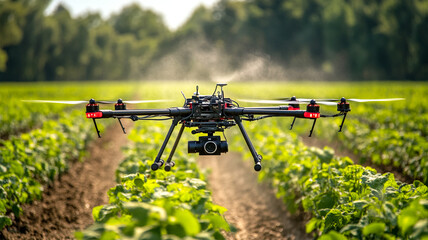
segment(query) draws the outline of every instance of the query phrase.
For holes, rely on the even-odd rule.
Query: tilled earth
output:
[[[0,234],[0,239],[74,239],[74,232],[85,228],[89,225],[93,223],[92,212],[92,208],[99,205],[106,204],[108,201],[106,192],[115,185],[115,171],[123,156],[120,148],[127,143],[127,136],[123,134],[117,123],[107,129],[101,139],[95,139],[89,146],[89,153],[84,162],[77,162],[71,165],[69,171],[51,185],[46,187],[43,196],[43,200],[34,202],[35,203],[23,206],[24,214],[18,219],[13,221],[13,225],[4,229]],[[125,127],[130,127],[129,120],[127,122]]]
[[[208,177],[209,187],[212,192],[214,204],[215,203],[229,209],[225,214],[225,219],[236,228],[236,232],[226,233],[226,238],[239,240],[264,239],[312,239],[305,232],[305,224],[301,216],[292,216],[286,211],[284,203],[275,197],[273,190],[266,184],[260,184],[257,179],[258,173],[253,170],[252,164],[248,161],[242,161],[242,155],[232,152],[218,157],[200,157],[198,160],[200,167],[210,169],[211,172]]]
[[[76,162],[71,166],[69,171],[51,185],[46,187],[43,196],[43,200],[24,206],[24,213],[19,219],[13,220],[14,224],[0,232],[0,239],[74,239],[74,231],[84,229],[93,222],[92,213],[92,207],[108,203],[106,191],[115,185],[114,173],[118,165],[123,158],[121,147],[127,144],[127,138],[117,124],[106,130],[101,139],[95,139],[89,147],[89,153],[84,162]],[[284,203],[275,197],[275,194],[268,185],[258,183],[257,179],[258,175],[249,161],[242,161],[242,156],[237,153],[230,153],[217,157],[202,157],[198,160],[201,167],[212,169],[209,178],[209,187],[213,194],[214,202],[229,209],[225,214],[226,219],[236,228],[236,232],[225,233],[227,239],[240,239],[244,240],[259,239],[311,239],[304,231],[305,223],[300,216],[292,216],[286,211]],[[125,127],[130,128],[129,123]]]

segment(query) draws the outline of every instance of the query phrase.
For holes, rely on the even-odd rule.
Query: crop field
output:
[[[424,83],[409,83],[383,82],[381,83],[334,83],[333,88],[328,84],[287,84],[256,85],[249,88],[248,95],[263,98],[288,97],[293,96],[305,98],[338,98],[342,97],[351,98],[405,98],[405,101],[369,103],[351,103],[351,113],[346,121],[343,133],[337,134],[341,120],[340,118],[333,119],[322,119],[314,132],[318,137],[328,141],[338,141],[361,158],[361,161],[370,161],[377,165],[393,166],[412,178],[428,183],[428,134],[426,126],[428,122],[428,108],[418,103],[422,99],[428,94],[428,86]],[[309,134],[310,124],[301,125],[296,124],[297,132],[301,134]],[[322,111],[335,112],[335,106],[321,106]],[[249,92],[252,89],[257,89],[257,91]]]
[[[193,135],[186,129],[173,158],[176,164],[169,173],[163,170],[151,171],[150,166],[163,142],[171,121],[140,121],[127,125],[125,140],[117,140],[122,130],[111,126],[118,122],[110,119],[98,121],[102,138],[96,140],[96,133],[91,120],[85,118],[84,104],[74,105],[24,102],[20,100],[82,100],[149,99],[173,99],[169,102],[132,105],[133,108],[147,108],[182,107],[183,101],[182,90],[188,99],[195,91],[195,82],[82,82],[56,83],[37,84],[0,84],[0,183],[0,238],[10,239],[33,238],[121,239],[271,239],[275,238],[284,239],[428,239],[428,108],[423,102],[428,94],[428,84],[416,82],[231,82],[225,89],[225,95],[239,102],[240,106],[257,106],[256,104],[240,102],[239,99],[314,98],[405,98],[406,101],[358,103],[353,102],[342,132],[338,133],[341,118],[318,118],[313,137],[321,148],[311,146],[306,140],[313,121],[298,118],[292,131],[288,130],[293,118],[269,118],[244,124],[256,150],[263,156],[261,171],[256,173],[248,162],[253,160],[237,126],[224,132],[229,144],[229,153],[209,160],[187,152],[187,141],[196,140],[200,134]],[[93,165],[97,172],[114,169],[108,188],[101,194],[104,200],[95,204],[82,202],[80,206],[94,219],[71,227],[69,236],[31,233],[30,227],[34,213],[33,207],[45,204],[45,196],[54,194],[51,185],[60,184],[79,161],[83,166],[91,163],[97,154],[91,149],[101,146],[107,166],[97,163]],[[246,198],[245,194],[228,195],[234,187],[245,188],[247,175],[256,176],[260,181],[259,195],[274,195],[281,206],[273,209],[271,203]],[[203,82],[198,83],[201,95],[213,94],[215,83]],[[123,142],[122,155],[115,166],[109,150],[120,148],[118,141]],[[282,215],[277,219],[267,217],[261,222],[255,222],[261,214],[257,209]],[[219,186],[213,177],[216,173],[229,184],[241,184],[241,186]],[[87,182],[87,191],[107,180],[94,176],[94,182]],[[226,159],[242,166],[238,169],[230,162],[218,174],[216,170]],[[321,113],[336,113],[336,106],[321,106]],[[172,149],[175,132],[164,153],[164,158]],[[248,217],[235,216],[235,211],[248,211]],[[353,159],[342,155],[340,151],[353,153]],[[245,202],[236,209],[229,202]],[[287,228],[282,217],[293,223]],[[101,105],[100,109],[112,109],[111,105]],[[75,217],[67,222],[80,221]],[[60,232],[62,224],[55,226]]]
[[[111,84],[105,84],[101,87],[97,84],[67,83],[58,83],[54,85],[45,83],[41,84],[2,84],[0,94],[2,104],[0,105],[1,111],[0,119],[1,125],[0,160],[0,179],[1,183],[0,192],[0,228],[13,223],[7,215],[11,211],[15,217],[19,217],[22,212],[22,204],[30,203],[34,200],[41,198],[44,185],[54,181],[57,176],[67,170],[70,161],[75,161],[81,159],[89,142],[93,137],[90,131],[91,127],[82,116],[82,110],[65,104],[35,103],[25,102],[21,100],[65,100],[74,100],[85,99],[89,96],[113,98],[120,96],[128,96],[131,92],[128,87],[115,86]]]

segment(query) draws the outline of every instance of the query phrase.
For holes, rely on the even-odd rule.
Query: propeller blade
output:
[[[335,106],[338,104],[336,102],[332,102],[320,101],[316,101],[317,104],[319,104],[331,106]]]
[[[77,101],[57,100],[21,100],[25,102],[44,103],[49,103],[68,104],[74,105],[77,104],[84,104],[90,102],[87,100]],[[172,101],[170,100],[137,100],[133,101],[122,101],[125,103],[129,104],[148,103],[161,102]],[[99,100],[101,101],[96,101],[97,104],[114,104],[118,102],[116,101],[111,101]]]
[[[163,102],[172,101],[170,100],[160,99],[162,100],[128,100],[130,101],[123,100],[122,102],[127,104],[131,104],[148,103]],[[100,101],[96,101],[96,103],[105,104],[115,104],[118,102],[116,101],[106,101],[102,100]]]
[[[377,99],[357,99],[351,98],[353,99],[346,99],[347,101],[356,102],[369,102],[386,101],[394,101],[405,100],[405,98],[395,98]],[[317,103],[322,102],[339,102],[342,100],[340,99],[314,99]],[[297,101],[302,102],[309,102],[313,99],[304,98],[297,98]],[[276,99],[278,100],[285,101],[283,100],[288,101],[292,98],[283,98],[281,99]]]
[[[329,101],[329,99],[300,99],[300,98],[295,101],[285,101],[288,102],[291,104],[304,104],[309,103],[313,100],[315,100],[317,105],[318,104],[332,106],[334,106],[338,104],[335,102]]]
[[[122,102],[129,104],[147,103],[163,102],[169,102],[173,100],[161,99],[159,100],[138,100],[124,101]]]
[[[293,101],[279,100],[256,100],[242,99],[238,99],[238,101],[252,103],[270,104],[283,104],[290,103],[292,102],[297,104],[298,102]]]
[[[386,99],[347,99],[347,101],[360,102],[370,102],[387,101],[394,101],[405,100],[405,98],[388,98]]]
[[[296,98],[297,101],[306,102],[310,102],[311,100],[320,101],[340,101],[340,99],[322,99],[306,98]],[[291,101],[291,98],[279,98],[276,100],[282,100]]]
[[[242,99],[238,99],[239,101],[244,102],[254,103],[267,104],[306,104],[310,102],[312,100],[304,101],[296,101],[278,100],[254,100]],[[334,106],[338,104],[334,102],[330,102],[318,101],[315,103],[319,104],[331,106]]]
[[[68,104],[79,104],[88,103],[88,101],[87,100],[83,101],[67,101],[57,100],[59,101],[53,100],[22,100],[23,102],[27,102],[44,103],[51,103]]]
[[[101,101],[96,100],[95,102],[98,104],[113,104],[117,103],[117,101],[113,101],[99,100]],[[88,102],[87,100],[86,102]]]
[[[86,104],[90,101],[86,100],[78,100],[74,101],[62,100],[23,100],[21,101],[27,102],[44,103],[50,103],[67,104],[73,104],[71,105],[80,104]],[[104,101],[100,100],[102,101],[96,101],[96,103],[101,104],[113,104],[117,102],[115,101]]]

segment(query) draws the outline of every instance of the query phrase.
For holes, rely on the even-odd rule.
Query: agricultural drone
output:
[[[309,135],[311,136],[318,118],[333,117],[344,117],[338,129],[341,133],[347,114],[351,111],[349,101],[361,102],[402,100],[401,98],[387,99],[318,99],[298,99],[294,97],[288,99],[270,100],[241,100],[239,101],[269,104],[287,104],[287,106],[259,107],[240,107],[238,103],[230,98],[226,98],[223,89],[227,84],[217,84],[212,95],[200,95],[196,85],[196,91],[191,98],[186,98],[182,92],[185,99],[183,107],[174,107],[162,109],[127,109],[125,104],[130,103],[154,102],[160,100],[148,101],[124,101],[120,99],[115,102],[90,100],[86,107],[86,117],[92,119],[98,136],[101,137],[97,126],[96,119],[109,118],[117,118],[125,134],[125,130],[120,119],[130,119],[134,121],[143,120],[173,120],[164,141],[151,167],[154,172],[164,165],[165,171],[170,171],[175,164],[172,158],[185,128],[193,128],[191,134],[203,133],[207,136],[200,136],[198,141],[188,141],[188,153],[199,153],[199,155],[217,155],[228,152],[228,144],[226,139],[222,140],[220,136],[214,134],[218,132],[224,133],[225,129],[238,125],[241,132],[254,160],[254,171],[260,171],[262,167],[261,163],[262,157],[255,149],[242,123],[244,121],[254,121],[272,117],[294,117],[289,130],[291,130],[297,118],[309,119],[313,120]],[[166,162],[161,158],[175,128],[178,124],[182,125]],[[321,113],[319,104],[330,105],[337,105],[338,114],[326,115]],[[115,110],[100,110],[99,104],[109,104],[115,103]],[[36,102],[47,102],[78,104],[88,101],[49,101],[39,100]],[[300,110],[300,104],[307,104],[306,110]],[[216,92],[219,86],[220,91]]]

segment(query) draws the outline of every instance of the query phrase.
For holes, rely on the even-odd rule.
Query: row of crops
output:
[[[318,149],[305,147],[297,136],[288,131],[291,119],[267,119],[256,123],[248,123],[246,127],[257,149],[264,157],[260,178],[270,181],[291,212],[310,214],[311,220],[306,224],[307,232],[324,239],[421,239],[428,237],[428,188],[420,180],[411,184],[404,184],[395,180],[392,174],[379,174],[373,169],[356,165],[348,158],[337,158],[330,149]],[[186,143],[188,136],[184,135],[174,157],[177,164],[171,172],[158,171],[153,173],[149,168],[165,136],[169,123],[139,122],[129,135],[132,145],[125,150],[126,159],[119,166],[116,176],[118,184],[107,192],[110,203],[93,209],[95,223],[87,229],[74,235],[79,239],[222,239],[221,231],[231,228],[222,215],[225,209],[213,203],[203,174],[196,166],[194,158],[187,154]],[[320,138],[334,141],[341,140],[344,146],[355,151],[362,159],[385,165],[393,165],[408,175],[426,182],[428,165],[427,161],[426,108],[419,103],[428,90],[423,84],[415,83],[405,85],[396,83],[385,89],[384,85],[370,83],[356,84],[339,82],[335,88],[325,87],[326,83],[312,84],[237,84],[226,87],[226,97],[268,99],[293,96],[321,98],[330,97],[369,98],[404,97],[408,100],[404,102],[359,105],[351,104],[352,111],[342,134],[336,133],[340,120],[322,119],[318,122],[315,135]],[[0,228],[11,223],[7,214],[19,215],[22,204],[40,198],[43,185],[55,179],[58,174],[66,170],[70,161],[81,158],[88,140],[94,135],[91,123],[83,118],[83,110],[43,104],[44,117],[34,117],[34,122],[28,126],[18,117],[1,117],[0,119],[16,119],[22,126],[6,130],[0,149]],[[40,98],[76,100],[90,96],[112,99],[131,94],[129,85],[118,86],[101,84],[105,89],[100,91],[88,86],[85,91],[73,90],[56,91],[40,96],[31,96],[27,98]],[[166,83],[162,85],[146,84],[140,88],[143,100],[172,96],[181,100],[180,89],[187,95],[195,90],[192,84]],[[241,135],[236,129],[231,131],[230,148],[248,152]],[[310,127],[308,121],[298,121],[295,126],[298,134],[307,134]],[[16,91],[23,91],[19,97],[8,95],[8,101],[22,99],[29,90],[18,86]],[[213,84],[202,84],[200,94],[212,94]],[[29,113],[37,112],[38,105],[22,105],[26,108],[34,107]],[[336,110],[324,106],[320,109],[332,112]],[[182,102],[178,101],[169,105],[180,106]],[[157,104],[144,107],[159,107]]]
[[[176,163],[171,172],[166,172],[162,169],[155,172],[151,171],[150,167],[158,152],[171,122],[139,121],[134,126],[128,137],[131,142],[124,150],[125,158],[116,171],[116,177],[117,185],[108,191],[109,203],[92,209],[95,223],[85,230],[74,234],[77,239],[216,239],[224,239],[220,231],[230,231],[230,226],[222,216],[226,209],[213,203],[211,197],[211,193],[208,189],[205,174],[198,169],[195,155],[191,156],[187,152],[187,141],[196,137],[185,131],[175,152],[173,159]],[[165,105],[151,104],[144,107],[158,108],[162,107],[181,106],[183,101],[180,90],[186,93],[193,92],[195,86],[188,84],[170,83],[159,83],[151,87],[152,91],[144,91],[144,98],[151,99],[163,99],[172,98],[176,100]],[[165,150],[164,157],[171,151],[172,143],[177,133],[174,133],[170,143]]]
[[[270,181],[291,212],[305,212],[311,214],[311,219],[306,226],[307,232],[323,239],[420,239],[428,236],[427,228],[428,210],[428,189],[421,181],[416,181],[412,184],[397,182],[391,173],[380,175],[372,168],[356,165],[348,158],[337,158],[331,149],[308,148],[293,134],[287,132],[289,122],[282,119],[274,120],[270,119],[263,122],[251,123],[246,126],[260,153],[264,156],[263,169],[259,178]],[[118,185],[109,191],[110,204],[97,207],[92,211],[97,222],[88,229],[75,235],[80,239],[95,239],[107,237],[114,239],[137,237],[143,239],[179,239],[185,237],[200,239],[220,238],[219,229],[230,229],[221,216],[224,209],[211,203],[204,179],[192,161],[182,148],[177,155],[178,164],[173,174],[160,171],[152,172],[147,169],[155,157],[164,136],[166,125],[160,128],[151,124],[139,127],[131,135],[134,145],[126,150],[127,158],[121,165],[117,172]],[[237,149],[248,152],[238,132],[234,131],[231,149]],[[201,204],[201,196],[194,193],[202,191],[205,197]],[[186,230],[186,225],[194,226],[195,231]],[[347,125],[354,126],[356,120],[352,119]],[[185,216],[181,215],[183,208],[189,212]],[[323,126],[331,132],[332,125],[336,123],[329,126]],[[183,198],[182,194],[192,196]],[[207,214],[213,217],[206,218]]]
[[[152,240],[161,239],[224,239],[219,230],[230,230],[229,225],[222,216],[226,209],[212,203],[211,194],[206,188],[205,175],[198,170],[194,157],[190,157],[187,153],[186,144],[181,144],[173,157],[177,164],[170,173],[162,170],[154,172],[150,170],[150,166],[155,158],[164,138],[167,124],[150,122],[137,125],[131,132],[129,137],[132,141],[132,145],[125,150],[126,158],[119,166],[116,176],[118,184],[108,191],[109,204],[93,208],[93,215],[96,223],[84,231],[76,233],[76,239],[148,239]],[[185,143],[187,139],[184,135],[181,143]]]
[[[295,134],[284,133],[284,121],[278,120],[270,120],[269,122],[247,125],[248,132],[259,148],[259,153],[264,156],[263,168],[259,176],[262,179],[270,181],[276,190],[278,197],[282,198],[288,210],[292,212],[301,211],[309,213],[313,217],[306,225],[307,232],[326,239],[420,239],[428,236],[428,188],[421,181],[416,181],[412,184],[397,182],[392,174],[388,173],[381,175],[371,168],[353,164],[349,157],[341,158],[334,156],[333,150],[328,148],[322,149],[306,147]],[[235,136],[234,143],[238,143],[242,136]],[[246,146],[240,145],[240,150],[247,151]]]
[[[306,224],[307,232],[326,239],[423,239],[428,237],[428,187],[416,179],[413,184],[404,184],[395,180],[393,174],[388,173],[383,175],[377,174],[375,170],[356,165],[349,159],[335,157],[331,149],[306,148],[297,137],[288,131],[291,121],[287,118],[251,125],[250,131],[255,142],[265,159],[260,178],[270,180],[290,211],[302,211],[310,213],[313,218]],[[350,98],[387,98],[404,97],[407,101],[379,103],[351,103],[351,116],[348,117],[343,133],[337,133],[341,119],[319,119],[315,136],[328,142],[340,141],[342,145],[352,151],[364,161],[370,161],[375,164],[395,167],[405,175],[428,182],[428,139],[425,126],[428,121],[427,107],[420,104],[420,100],[428,93],[428,87],[422,83],[367,83],[297,84],[274,84],[265,86],[258,84],[251,84],[245,96],[251,94],[256,98],[265,99],[283,98],[293,96],[304,98],[339,98],[343,96]],[[297,121],[294,129],[299,134],[307,135],[312,121]],[[334,113],[334,108],[322,106],[322,112]],[[241,94],[239,90],[233,89],[236,94]],[[240,146],[245,151],[247,146]]]
[[[73,107],[61,104],[40,104],[23,102],[22,100],[44,99],[57,100],[77,100],[86,99],[90,96],[116,99],[119,96],[128,96],[132,94],[127,87],[110,84],[80,83],[64,83],[53,85],[44,83],[27,85],[17,84],[2,84],[0,90],[1,105],[0,124],[1,128],[0,133],[2,137],[0,141],[0,229],[12,224],[10,217],[11,212],[18,218],[22,213],[22,205],[41,198],[43,190],[43,186],[50,183],[56,179],[58,175],[66,171],[72,161],[81,160],[85,153],[86,147],[93,136],[92,125],[84,117],[84,106]]]
[[[338,142],[361,158],[361,162],[369,161],[381,166],[392,166],[411,178],[420,180],[427,184],[428,180],[428,131],[426,127],[428,123],[428,106],[422,102],[428,94],[428,84],[421,82],[374,82],[352,83],[347,82],[317,83],[304,83],[296,83],[248,84],[244,95],[239,89],[240,85],[231,87],[234,96],[246,98],[250,96],[259,99],[267,99],[284,98],[294,96],[302,98],[395,98],[399,97],[407,99],[405,101],[369,103],[351,103],[351,112],[348,116],[342,133],[337,132],[342,119],[319,119],[315,128],[315,136],[328,142]],[[294,129],[300,134],[307,135],[309,131],[311,122],[297,120]],[[322,113],[335,113],[335,107],[321,105]],[[288,127],[285,123],[282,130],[287,131]],[[302,109],[306,106],[302,104]]]
[[[98,99],[98,98],[115,100],[119,96],[129,96],[132,89],[125,85],[121,85],[112,83],[82,83],[77,82],[73,83],[34,83],[30,84],[18,83],[2,83],[0,89],[0,98],[1,102],[0,107],[0,139],[7,139],[11,136],[18,135],[23,132],[27,132],[36,128],[40,128],[43,122],[50,119],[58,119],[60,116],[64,118],[63,112],[72,109],[84,109],[82,105],[72,108],[73,105],[63,104],[52,104],[30,103],[21,100],[89,100],[88,97]]]

